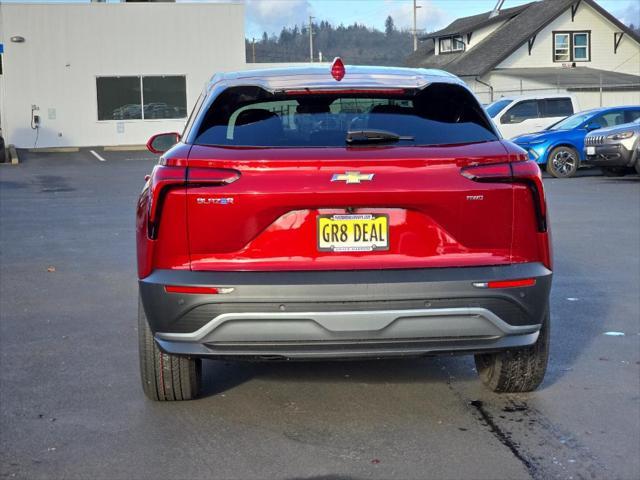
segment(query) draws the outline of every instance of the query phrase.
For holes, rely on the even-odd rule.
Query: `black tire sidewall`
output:
[[[140,375],[143,391],[148,398],[155,401],[175,401],[190,400],[198,396],[201,382],[201,359],[179,356],[163,352],[156,343],[139,296],[138,307],[138,331]]]
[[[532,345],[490,354],[479,354],[475,356],[475,363],[477,372],[482,382],[491,390],[498,393],[518,393],[531,391],[537,388],[542,382],[548,365],[550,348],[550,316],[548,307],[542,323],[537,341]],[[525,357],[532,368],[526,369],[533,373],[527,380],[505,383],[505,372],[513,371],[513,367],[507,364],[517,358]],[[518,352],[525,354],[519,357]]]

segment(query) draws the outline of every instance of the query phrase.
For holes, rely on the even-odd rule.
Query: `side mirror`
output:
[[[170,133],[165,133],[157,134],[151,137],[147,143],[146,146],[149,151],[156,154],[162,154],[168,150],[181,140],[181,135],[175,132]]]
[[[591,131],[596,130],[602,128],[602,126],[596,122],[590,122],[585,125],[585,128],[587,131]]]

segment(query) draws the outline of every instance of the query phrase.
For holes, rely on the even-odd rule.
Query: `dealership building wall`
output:
[[[152,84],[165,76],[178,79],[186,91],[186,111],[190,111],[207,80],[216,72],[245,69],[244,6],[242,2],[189,4],[178,3],[0,4],[0,41],[4,48],[0,81],[0,122],[5,142],[15,144],[19,148],[142,144],[154,133],[166,131],[181,131],[186,118],[165,119],[161,101],[145,107],[145,119],[131,119],[121,113],[112,119],[100,120],[98,112],[98,78],[137,77]],[[32,105],[39,107],[34,113],[40,116],[40,129],[33,129]],[[184,111],[176,109],[168,115],[184,117]]]

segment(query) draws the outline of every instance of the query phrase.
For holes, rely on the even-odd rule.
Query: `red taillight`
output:
[[[538,164],[532,161],[526,161],[522,162],[515,162],[511,164],[514,178],[517,181],[528,184],[534,195],[534,201],[537,209],[537,213],[544,221],[543,229],[540,231],[546,231],[546,218],[547,214],[546,209],[546,200],[543,185],[541,172]]]
[[[186,168],[182,166],[167,166],[171,165],[182,165],[185,160],[179,159],[161,159],[161,163],[155,167],[149,179],[148,230],[148,237],[155,240],[158,235],[159,223],[162,206],[166,195],[171,189],[183,188],[188,185],[194,187],[224,185],[234,182],[240,177],[240,172],[231,169],[203,168]]]
[[[526,279],[511,280],[501,281],[492,281],[488,282],[488,288],[496,289],[505,288],[529,287],[535,285],[536,281],[534,278],[530,278]]]
[[[156,223],[162,204],[165,195],[169,188],[184,185],[186,180],[186,168],[182,167],[170,167],[162,165],[157,165],[153,170],[150,180],[149,222],[152,224]]]
[[[335,57],[331,66],[331,75],[336,81],[340,81],[344,78],[345,74],[345,67],[343,62],[340,57]]]
[[[174,167],[186,167],[189,161],[185,158],[175,157],[169,157],[161,156],[158,163],[163,166]]]
[[[232,183],[240,178],[240,172],[232,169],[204,168],[188,168],[187,182],[189,186],[206,185],[224,185]]]
[[[474,181],[481,182],[511,181],[512,177],[512,171],[509,163],[501,163],[497,164],[493,164],[472,166],[463,168],[461,174],[467,178]]]
[[[225,292],[220,292],[220,289],[217,287],[208,287],[188,286],[184,286],[168,285],[164,287],[167,293],[190,294],[212,294],[227,293]]]
[[[537,163],[530,161],[518,161],[518,162],[481,165],[477,165],[466,167],[461,170],[462,175],[471,180],[478,182],[507,182],[522,183],[527,185],[532,194],[538,223],[538,231],[543,232],[547,232],[546,207],[546,200],[543,187],[541,171]]]
[[[536,282],[535,278],[528,278],[526,279],[506,280],[483,282],[474,282],[473,285],[478,288],[486,288],[495,289],[512,288],[527,287],[534,286]]]

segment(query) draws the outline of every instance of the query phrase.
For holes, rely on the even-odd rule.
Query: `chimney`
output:
[[[492,18],[498,15],[499,15],[500,10],[504,2],[504,0],[498,0],[494,8],[491,12],[489,16],[489,18]]]

